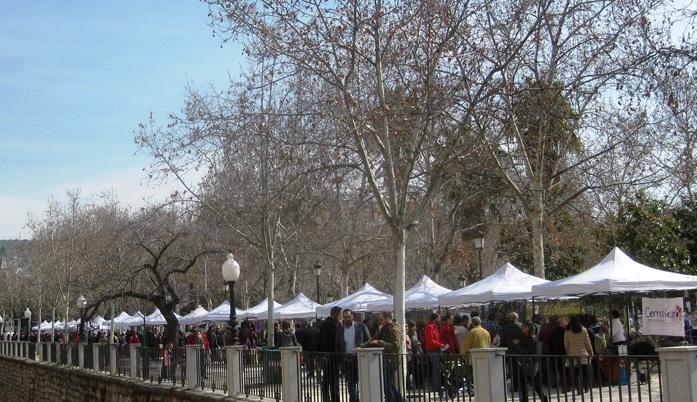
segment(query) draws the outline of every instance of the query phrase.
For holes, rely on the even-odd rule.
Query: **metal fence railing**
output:
[[[65,345],[60,345],[58,356],[58,360],[57,362],[61,365],[67,366],[68,364],[68,345],[64,344]]]
[[[58,363],[59,361],[58,353],[59,345],[61,344],[56,343],[52,343],[50,349],[50,357],[49,362]]]
[[[244,392],[248,397],[251,396],[270,399],[281,400],[282,396],[281,383],[281,365],[280,352],[275,350],[271,350],[251,349],[242,351],[244,372],[242,374],[242,380]]]
[[[506,384],[507,401],[530,400],[534,401],[557,400],[591,401],[595,402],[612,401],[616,402],[629,401],[643,401],[654,402],[663,400],[660,365],[657,356],[635,356],[601,355],[593,357],[575,356],[504,355],[504,376]]]
[[[98,371],[103,372],[109,373],[111,369],[110,365],[111,361],[110,344],[99,344],[98,351],[98,362],[99,364]]]
[[[629,401],[662,402],[664,398],[663,376],[658,355],[630,355],[604,354],[593,356],[518,355],[501,353],[495,365],[485,364],[483,373],[491,373],[507,402],[536,401],[622,402]],[[478,397],[469,356],[456,354],[382,354],[378,368],[371,363],[371,381],[379,376],[383,386],[360,399],[393,401],[452,402],[479,402],[489,391],[484,389]],[[227,392],[229,363],[223,354],[206,353],[197,348],[176,347],[167,349],[159,348],[136,347],[133,361],[130,345],[118,345],[115,354],[117,375],[139,378],[146,381],[192,387],[217,392]],[[359,390],[357,357],[353,354],[344,354],[302,351],[298,353],[296,386],[298,395],[291,398],[306,402],[325,400],[344,401],[357,400]],[[254,399],[279,400],[283,397],[281,352],[277,350],[253,349],[237,351],[239,372],[235,373],[243,394]],[[111,373],[111,345],[75,344],[41,344],[43,360],[75,366],[82,360],[84,369]],[[0,344],[0,354],[36,359],[36,344],[14,342]],[[187,384],[187,363],[194,363],[199,372],[188,370],[197,376]],[[99,354],[97,359],[92,358],[95,349]],[[194,353],[187,361],[187,352]]]
[[[42,361],[44,361],[45,362],[50,361],[50,344],[46,343],[42,343],[41,346],[42,351],[41,352]]]
[[[79,347],[76,345],[71,345],[70,349],[71,361],[71,366],[74,367],[79,367]]]
[[[226,384],[227,380],[227,366],[224,354],[221,348],[210,350],[210,353],[203,353],[202,359],[202,387],[209,388],[214,392],[218,391],[227,392],[227,388]]]
[[[299,399],[303,401],[328,400],[356,400],[357,384],[357,362],[355,354],[348,354],[317,352],[302,352],[300,357],[299,384]]]

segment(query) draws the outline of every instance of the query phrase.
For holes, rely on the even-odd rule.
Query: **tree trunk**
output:
[[[542,208],[540,206],[536,206],[530,213],[532,227],[531,238],[533,254],[533,261],[534,275],[541,278],[545,278],[544,255],[544,216],[542,212]]]
[[[177,335],[179,328],[179,324],[178,320],[174,314],[173,306],[169,305],[164,305],[166,306],[159,307],[162,314],[166,321],[165,332],[164,334],[165,340],[164,344],[171,343],[176,346],[177,344]]]
[[[276,346],[274,343],[274,303],[275,297],[274,293],[275,281],[275,273],[272,267],[269,271],[268,282],[268,309],[267,332],[267,346],[271,347]]]
[[[405,324],[405,288],[406,252],[407,230],[403,228],[393,229],[393,250],[395,254],[395,283],[394,287],[395,291],[393,301],[394,318],[400,329],[399,353],[402,354],[406,353],[406,339],[404,330]]]

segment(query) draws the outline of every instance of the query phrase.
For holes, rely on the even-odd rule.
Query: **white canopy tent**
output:
[[[31,328],[33,331],[37,331],[40,328],[42,332],[47,331],[45,330],[50,329],[51,325],[51,323],[45,320],[39,325],[36,325]]]
[[[414,286],[405,292],[405,309],[429,309],[439,307],[438,297],[453,291],[439,285],[427,276],[425,274]],[[391,311],[393,308],[393,303],[379,302],[368,304],[367,311]]]
[[[329,315],[332,308],[336,306],[340,307],[343,309],[350,309],[354,311],[367,311],[370,304],[392,304],[392,296],[388,294],[379,291],[367,283],[363,287],[354,293],[336,301],[319,306],[316,310],[318,316],[325,317]]]
[[[265,298],[264,300],[255,306],[248,309],[241,315],[242,319],[253,319],[268,320],[268,298]],[[282,305],[279,303],[274,301],[274,310],[280,308]]]
[[[295,319],[312,318],[316,317],[316,308],[320,306],[320,304],[313,301],[302,293],[301,293],[287,303],[274,310],[274,316],[278,319]]]
[[[149,315],[145,317],[145,325],[166,325],[166,320],[158,308],[154,312]],[[181,320],[182,316],[176,313],[174,313],[174,314],[177,319],[177,320]]]
[[[439,297],[439,301],[442,306],[453,306],[469,304],[483,304],[495,301],[503,301],[526,300],[532,297],[532,286],[549,282],[549,281],[528,274],[521,271],[511,264],[507,262],[495,272],[487,277],[466,287],[448,293]]]
[[[122,327],[131,327],[140,326],[144,325],[144,314],[139,311],[136,312],[136,313],[129,318],[124,319],[121,323]]]
[[[212,321],[221,322],[228,321],[229,319],[230,310],[229,301],[226,300],[218,306],[210,311],[208,313],[205,319],[207,321]],[[236,315],[238,318],[243,316],[246,312],[236,307]]]
[[[546,297],[579,296],[593,294],[603,294],[629,292],[642,292],[662,290],[687,290],[697,288],[697,276],[679,274],[648,267],[633,260],[618,248],[616,246],[600,263],[585,271],[570,277],[534,286],[532,290],[535,297]]]
[[[124,328],[129,326],[124,324],[126,323],[134,317],[124,311],[113,319],[114,323],[114,327]],[[102,324],[102,329],[111,329],[111,320],[105,320]]]
[[[182,317],[179,320],[180,325],[188,325],[197,323],[202,321],[206,321],[209,312],[201,306],[199,305],[197,308],[188,314]]]

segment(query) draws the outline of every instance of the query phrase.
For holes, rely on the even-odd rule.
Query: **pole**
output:
[[[477,248],[478,252],[479,268],[479,280],[482,280],[483,278],[483,274],[482,255],[482,250],[481,248]]]
[[[315,275],[316,279],[316,288],[317,302],[321,304],[320,288],[320,284],[319,275]]]
[[[55,306],[52,310],[52,314],[51,331],[51,343],[55,342],[55,329],[56,311]]]
[[[229,291],[229,307],[230,305],[229,323],[230,331],[237,327],[236,318],[236,310],[234,296],[234,291],[235,281],[230,281],[228,285]]]
[[[111,326],[111,332],[109,338],[109,343],[110,345],[114,343],[114,339],[115,335],[114,331],[115,327],[114,319],[115,317],[114,312],[115,314],[114,303],[112,299],[111,306],[111,323],[110,328]]]

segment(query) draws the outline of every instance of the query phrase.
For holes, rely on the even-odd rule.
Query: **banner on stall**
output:
[[[540,307],[540,312],[543,316],[548,317],[554,315],[566,317],[570,317],[576,315],[583,314],[584,310],[583,303],[578,301],[549,301],[544,303]]]
[[[683,307],[683,298],[679,297],[677,298],[642,298],[642,333],[645,335],[684,336],[684,323],[685,311]]]

